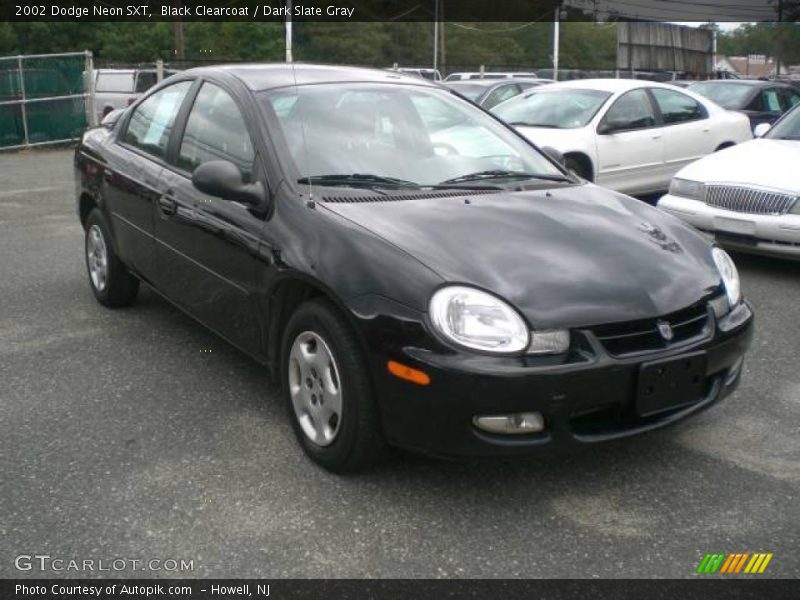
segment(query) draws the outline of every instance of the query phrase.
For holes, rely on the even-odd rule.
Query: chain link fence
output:
[[[93,72],[91,52],[77,52],[73,53],[0,57],[0,149],[13,149],[50,144],[63,143],[77,140],[88,125],[93,123],[92,111],[88,109],[92,104],[92,78],[85,75]]]

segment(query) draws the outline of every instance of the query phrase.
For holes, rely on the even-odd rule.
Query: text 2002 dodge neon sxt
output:
[[[86,234],[86,259],[92,290],[102,305],[119,306],[132,303],[142,280],[199,321],[267,366],[281,380],[297,438],[310,457],[332,471],[354,470],[372,464],[389,444],[442,456],[512,455],[576,446],[632,435],[681,420],[720,400],[736,387],[753,330],[752,310],[741,294],[737,271],[729,256],[678,220],[640,202],[580,180],[491,115],[437,85],[390,72],[319,66],[251,65],[190,70],[167,79],[108,126],[87,131],[76,153],[78,209]]]

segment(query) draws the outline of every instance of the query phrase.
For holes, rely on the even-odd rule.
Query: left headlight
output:
[[[447,286],[434,293],[430,301],[429,312],[432,324],[441,335],[459,345],[478,350],[499,353],[509,353],[522,352],[528,348],[530,341],[530,331],[523,318],[509,305],[495,296],[477,289],[463,286]]]
[[[731,257],[722,249],[715,246],[712,250],[712,256],[722,279],[731,309],[741,301],[741,286],[738,271]]]
[[[669,192],[672,195],[700,201],[705,201],[705,185],[701,182],[685,179],[677,178],[673,178],[670,183]]]

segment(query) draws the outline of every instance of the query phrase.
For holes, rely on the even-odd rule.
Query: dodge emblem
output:
[[[657,327],[659,332],[664,340],[669,341],[673,339],[674,335],[673,329],[669,323],[660,319],[657,323]]]

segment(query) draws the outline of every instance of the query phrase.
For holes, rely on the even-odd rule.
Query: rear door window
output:
[[[655,99],[666,125],[702,119],[707,116],[706,110],[699,102],[687,95],[677,91],[658,88],[651,88],[650,91]]]
[[[164,88],[149,97],[136,108],[130,118],[123,140],[127,143],[147,153],[160,158],[165,158],[167,146],[175,119],[182,103],[193,82],[189,81],[183,81]]]

